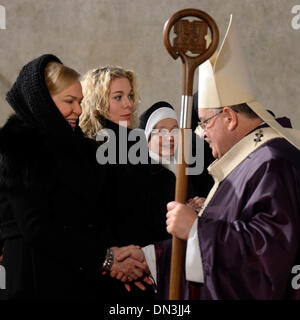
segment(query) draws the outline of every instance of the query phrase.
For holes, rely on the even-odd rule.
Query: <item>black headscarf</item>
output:
[[[36,146],[35,148],[40,150],[40,154],[45,153],[49,154],[49,160],[57,170],[56,175],[60,175],[69,185],[82,191],[88,193],[89,187],[93,188],[91,184],[94,175],[93,168],[90,161],[92,156],[95,158],[95,154],[91,155],[88,140],[84,136],[78,124],[74,131],[67,121],[66,121],[53,101],[46,85],[44,72],[48,63],[52,61],[62,63],[56,56],[49,54],[45,54],[35,59],[24,66],[13,86],[7,93],[6,98],[8,102],[15,111],[20,125],[25,126],[35,133],[30,135],[35,138],[35,142],[26,141],[25,144]]]
[[[56,106],[51,97],[48,89],[46,85],[44,72],[46,67],[49,62],[61,62],[57,57],[51,54],[45,54],[35,59],[24,66],[20,72],[20,73],[12,88],[7,92],[6,99],[10,105],[21,119],[32,126],[40,129],[45,133],[59,138],[60,139],[72,139],[74,135],[73,131],[71,127],[64,118]]]

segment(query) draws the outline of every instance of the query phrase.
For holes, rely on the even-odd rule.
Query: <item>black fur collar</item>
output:
[[[46,165],[47,155],[47,148],[45,147],[46,137],[38,130],[36,128],[25,122],[18,115],[12,115],[7,121],[5,125],[0,130],[0,188],[13,189],[30,185],[32,181],[38,178],[34,173],[35,170],[38,176],[38,171],[41,172],[41,166]]]
[[[94,143],[91,147],[89,141],[84,137],[79,127],[74,133],[74,138],[69,145],[64,142],[25,122],[17,115],[12,115],[0,130],[0,190],[17,191],[41,189],[46,190],[58,184],[71,191],[81,197],[90,197],[93,192],[96,192],[96,185],[97,181]]]

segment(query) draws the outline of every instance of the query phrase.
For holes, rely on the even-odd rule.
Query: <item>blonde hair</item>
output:
[[[52,61],[48,63],[44,71],[44,73],[46,85],[49,91],[51,96],[58,94],[73,83],[80,78],[80,74],[74,70],[60,63]]]
[[[107,66],[105,67],[99,68],[88,71],[84,76],[82,81],[81,81],[84,99],[81,104],[82,110],[79,124],[83,132],[90,138],[95,139],[97,132],[105,126],[105,119],[109,119],[109,99],[110,87],[113,80],[117,78],[126,78],[129,80],[133,94],[133,110],[132,119],[130,127],[132,128],[136,128],[138,124],[138,108],[139,98],[137,90],[136,79],[135,75],[132,71],[123,69],[124,68],[118,67]]]

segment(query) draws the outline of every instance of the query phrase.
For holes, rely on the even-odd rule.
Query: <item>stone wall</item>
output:
[[[300,46],[300,30],[293,29],[291,22],[293,18],[292,8],[300,2],[287,0],[122,0],[0,0],[0,4],[6,8],[6,29],[0,29],[0,125],[4,122],[11,111],[4,98],[22,66],[30,60],[44,53],[54,53],[66,64],[76,69],[83,74],[90,68],[107,65],[119,65],[134,70],[137,74],[141,96],[140,111],[144,110],[159,100],[169,101],[179,112],[181,100],[181,61],[173,60],[164,48],[162,40],[162,32],[165,21],[176,11],[186,8],[198,8],[210,14],[218,24],[222,41],[229,20],[229,16],[232,12],[238,24],[243,47],[249,63],[250,72],[259,100],[280,116],[285,115],[291,117],[294,127],[300,128],[300,110],[299,106],[300,96],[299,84],[300,66],[299,60]]]

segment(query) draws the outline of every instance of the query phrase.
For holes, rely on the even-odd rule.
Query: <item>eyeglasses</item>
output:
[[[171,131],[170,131],[167,129],[153,129],[151,132],[151,136],[159,135],[160,136],[164,137],[171,136],[176,137],[178,134],[179,129],[177,128],[176,128]]]
[[[221,110],[220,111],[216,113],[212,116],[208,118],[198,122],[198,125],[204,130],[206,129],[208,122],[208,121],[212,119],[223,112],[223,109]]]

